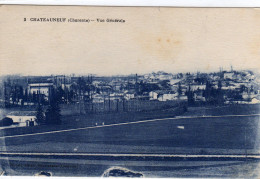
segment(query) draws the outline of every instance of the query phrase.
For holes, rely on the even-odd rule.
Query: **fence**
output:
[[[60,104],[61,115],[85,114],[88,113],[98,113],[119,112],[129,112],[148,111],[172,108],[184,103],[183,101],[153,101],[133,100],[125,101],[127,100],[122,101],[116,100],[106,100],[105,102],[101,103],[87,103],[65,104]],[[37,109],[37,105],[31,105],[29,106],[25,106],[21,107],[21,106],[11,108],[9,109],[22,110],[27,110],[34,111]],[[44,106],[43,109],[46,110],[48,106]]]
[[[114,100],[112,101],[106,101],[102,103],[85,103],[84,106],[84,111],[87,113],[93,113],[112,112],[132,111],[150,111],[155,110],[166,109],[170,108],[175,107],[181,103],[181,101],[150,101],[134,100],[124,101]]]

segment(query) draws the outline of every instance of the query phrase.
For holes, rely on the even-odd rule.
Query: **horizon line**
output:
[[[227,70],[220,67],[218,71],[217,70],[207,71],[203,71],[199,70],[195,71],[191,71],[175,72],[175,73],[164,70],[153,71],[149,72],[139,73],[121,74],[113,74],[109,75],[103,74],[85,73],[86,74],[78,73],[67,73],[47,74],[25,74],[21,73],[5,74],[0,74],[0,77],[14,76],[31,77],[51,76],[72,76],[76,77],[91,76],[100,77],[104,77],[127,76],[140,75],[144,75],[153,73],[157,73],[161,72],[170,74],[175,75],[182,73],[183,74],[189,73],[193,74],[200,73],[206,73],[206,74],[223,72],[230,72],[231,70],[232,69]],[[233,71],[253,71],[254,73],[257,71],[259,71],[260,73],[259,69],[253,68],[249,68],[245,69],[233,69]]]

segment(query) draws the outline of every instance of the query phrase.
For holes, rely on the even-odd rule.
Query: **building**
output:
[[[156,90],[158,91],[153,91],[149,92],[149,99],[152,100],[166,101],[171,100],[177,100],[178,98],[178,93],[177,93],[173,91],[164,91]]]
[[[99,94],[96,94],[92,95],[92,102],[95,103],[103,103],[105,98],[103,95]]]
[[[14,121],[12,122],[18,124],[18,126],[29,126],[30,122],[36,123],[35,122],[36,118],[36,112],[34,111],[14,111],[6,115],[6,117],[10,118]]]
[[[49,100],[49,95],[50,97],[51,90],[53,86],[53,83],[31,83],[33,84],[29,84],[28,87],[28,93],[32,95],[34,94],[39,95],[43,95],[45,100]]]
[[[203,97],[203,92],[201,91],[197,91],[195,92],[194,93],[194,100],[197,101],[206,101],[205,97]]]
[[[113,101],[114,100],[122,100],[124,98],[124,94],[122,93],[112,93],[110,94],[109,95],[109,100]]]
[[[206,85],[204,84],[193,84],[191,85],[190,86],[190,87],[192,91],[201,90],[205,90],[206,89]]]
[[[162,101],[177,100],[178,98],[178,94],[173,92],[167,92],[159,94],[158,100],[161,101]]]
[[[225,72],[224,75],[224,79],[233,79],[234,73],[235,72]]]
[[[135,94],[130,92],[126,92],[124,95],[124,98],[127,100],[134,99],[135,98]]]
[[[53,76],[53,79],[52,80],[55,87],[62,87],[63,90],[65,87],[69,87],[67,86],[72,83],[72,81],[71,77],[63,75],[59,75],[57,76]]]
[[[255,97],[253,99],[252,97],[251,104],[260,104],[260,100]]]

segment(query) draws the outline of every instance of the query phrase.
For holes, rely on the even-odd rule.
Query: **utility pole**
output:
[[[79,113],[81,114],[82,113],[81,110],[81,83],[80,85],[81,81],[81,79],[79,76],[78,84],[79,88],[78,91],[79,89],[78,94],[79,108]]]
[[[110,88],[109,90],[108,96],[109,104],[109,113],[110,111]]]
[[[39,83],[38,90],[38,102],[40,105],[40,85]]]
[[[135,89],[137,95],[139,91],[138,82],[138,75],[136,73],[135,80]]]

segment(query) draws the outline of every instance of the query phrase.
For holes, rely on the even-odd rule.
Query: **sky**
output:
[[[173,73],[184,72],[205,72],[218,71],[220,67],[229,71],[231,64],[235,70],[246,69],[259,69],[260,45],[260,9],[250,8],[189,8],[109,7],[103,7],[35,6],[1,6],[0,17],[0,75],[12,74],[33,75],[70,74],[123,75],[138,73],[142,74],[157,71],[164,71]],[[60,17],[65,18],[103,19],[112,18],[124,19],[126,23],[77,23],[31,22],[29,18],[42,18]]]

